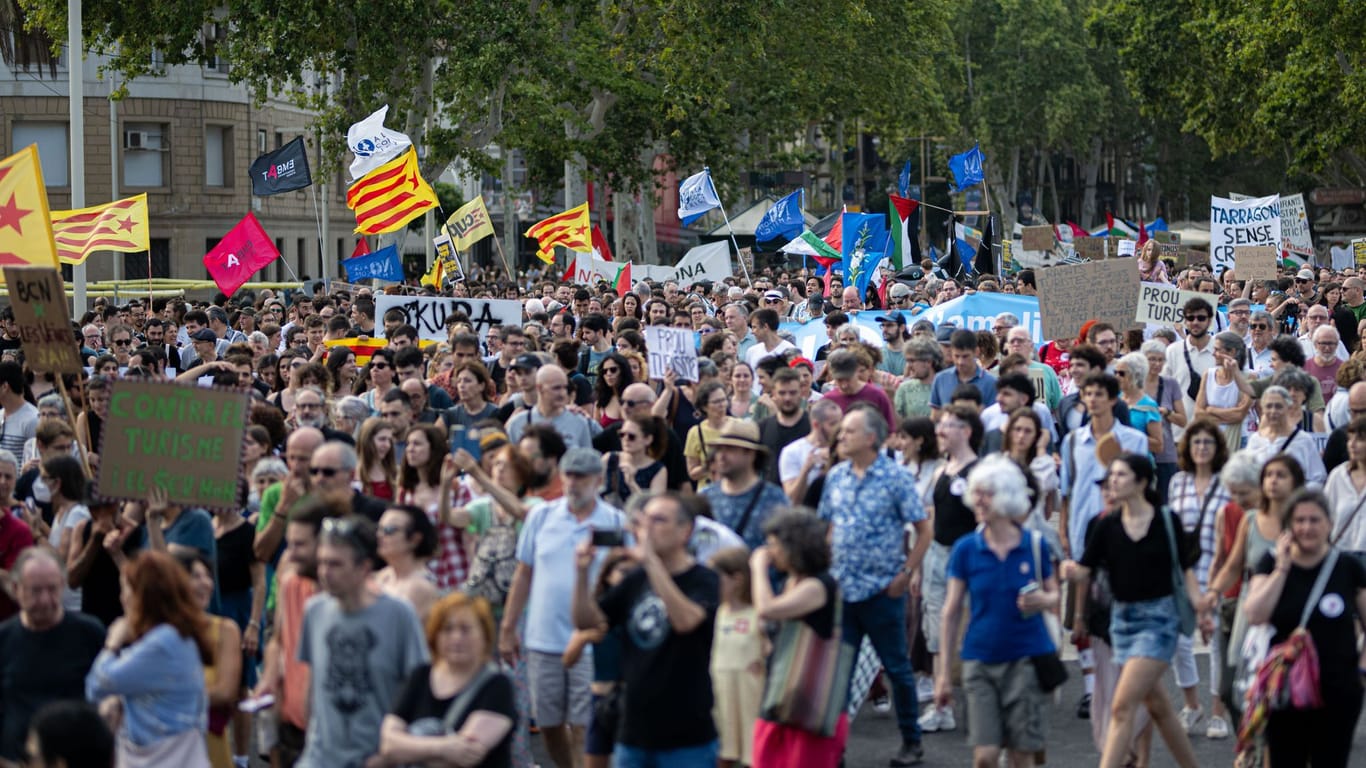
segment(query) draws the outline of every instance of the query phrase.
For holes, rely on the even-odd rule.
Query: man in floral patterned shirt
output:
[[[823,489],[818,514],[832,525],[832,573],[839,582],[843,604],[843,640],[857,648],[866,634],[878,654],[892,686],[902,744],[891,766],[917,765],[923,756],[915,682],[907,651],[905,633],[905,593],[911,573],[918,570],[932,535],[912,475],[881,450],[888,434],[888,423],[874,408],[855,403],[843,418],[839,441],[840,455],[847,458],[831,470]],[[905,547],[907,523],[916,530],[916,544],[908,557]]]

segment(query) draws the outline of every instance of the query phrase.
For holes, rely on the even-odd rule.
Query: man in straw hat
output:
[[[699,492],[711,505],[714,519],[738,533],[751,549],[764,544],[763,523],[776,508],[787,506],[788,501],[780,486],[762,479],[762,471],[769,452],[762,442],[758,426],[751,421],[732,421],[712,443],[712,459],[721,482],[708,485]]]

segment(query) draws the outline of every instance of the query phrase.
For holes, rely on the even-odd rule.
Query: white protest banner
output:
[[[448,317],[458,312],[466,315],[482,340],[486,339],[490,328],[503,325],[520,325],[522,317],[522,302],[515,300],[486,300],[451,297],[422,297],[391,295],[375,296],[375,317],[382,318],[390,309],[400,309],[405,315],[404,323],[416,328],[420,340],[447,341],[446,322]]]
[[[1211,195],[1210,236],[1210,264],[1217,275],[1234,266],[1234,247],[1239,246],[1259,245],[1279,248],[1281,243],[1281,218],[1278,194],[1238,201]]]
[[[1211,296],[1193,291],[1180,290],[1171,284],[1143,282],[1140,285],[1136,317],[1136,322],[1175,326],[1179,325],[1184,321],[1183,307],[1188,300],[1198,297],[1210,302]]]
[[[658,283],[662,283],[676,279],[677,272],[673,266],[633,264],[631,273],[633,282],[638,282],[646,280],[652,280]]]
[[[681,288],[686,289],[696,282],[705,280],[715,283],[733,275],[729,242],[723,240],[698,246],[689,250],[675,267],[676,276]]]
[[[615,282],[618,272],[624,265],[620,262],[610,262],[596,258],[592,254],[575,254],[575,258],[566,274],[566,281],[589,286],[595,285],[600,281],[605,281],[611,284]],[[632,264],[632,275],[635,269]]]
[[[648,374],[651,379],[663,379],[669,370],[673,370],[680,381],[698,381],[698,360],[694,333],[690,330],[659,326],[648,326],[644,329],[646,346],[648,351]]]
[[[1117,249],[1117,253],[1119,257],[1131,257],[1135,256],[1137,243],[1135,240],[1123,239],[1118,242]]]
[[[1280,207],[1282,234],[1282,246],[1285,251],[1304,260],[1311,259],[1315,253],[1303,194],[1280,196]]]

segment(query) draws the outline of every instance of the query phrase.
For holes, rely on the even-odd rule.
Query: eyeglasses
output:
[[[652,403],[647,400],[641,400],[623,399],[621,402],[624,407],[628,409],[633,409],[637,407],[651,405]]]
[[[1128,372],[1122,369],[1117,369],[1114,371],[1114,375],[1119,378],[1127,378]]]
[[[333,467],[310,467],[309,471],[310,475],[315,477],[320,476],[327,478],[331,478],[342,472],[341,468]]]
[[[372,371],[373,370],[387,370],[392,367],[388,365],[383,363],[371,363],[370,367]]]
[[[1269,325],[1265,323],[1252,323],[1249,327],[1253,330],[1269,330]]]
[[[1187,321],[1198,322],[1208,322],[1211,316],[1205,315],[1186,315],[1185,318]]]
[[[131,346],[131,339],[119,339],[112,342],[113,346]]]
[[[359,537],[359,523],[352,518],[324,518],[322,525],[322,531],[324,535],[342,538],[347,540],[361,549],[368,550],[368,544]]]
[[[379,534],[387,536],[406,535],[410,532],[405,526],[391,524],[380,527],[376,530]]]
[[[613,374],[620,373],[621,369],[615,366],[609,367],[604,366],[600,369],[603,374]]]
[[[699,330],[699,335],[708,335],[717,332],[717,329],[708,327],[704,327]]]
[[[764,304],[777,304],[781,303],[782,299],[773,299],[765,298],[763,301]]]
[[[636,440],[641,439],[642,436],[635,433],[625,432],[621,432],[620,435],[622,441],[632,441]]]
[[[1298,284],[1303,284],[1311,282],[1312,281],[1296,277],[1293,281]]]

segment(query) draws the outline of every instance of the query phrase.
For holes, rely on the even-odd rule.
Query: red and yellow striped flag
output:
[[[534,224],[526,231],[525,236],[537,239],[539,246],[537,253],[538,257],[547,264],[554,263],[554,247],[558,245],[573,251],[583,253],[592,253],[592,246],[588,205],[586,202],[559,214],[554,215]]]
[[[356,234],[380,234],[396,231],[418,216],[438,205],[436,194],[420,175],[416,151],[410,147],[408,151],[368,173],[351,186],[347,195],[347,206],[355,212],[357,221]]]
[[[0,161],[0,266],[37,266],[58,267],[58,262],[50,224],[48,203],[36,144],[30,146]]]
[[[67,211],[53,211],[51,215],[53,235],[57,246],[58,257],[62,263],[80,264],[93,252],[102,250],[131,253],[150,250],[150,233],[146,193],[102,205]]]

